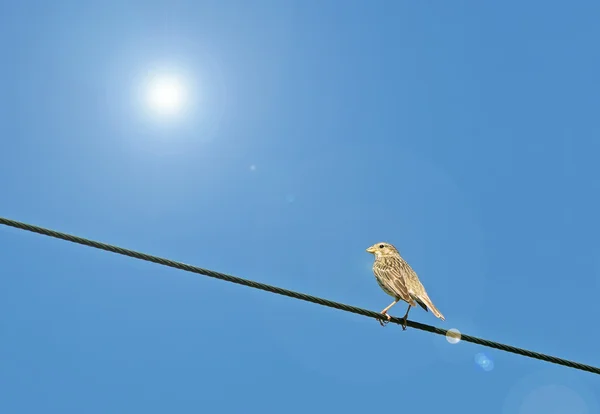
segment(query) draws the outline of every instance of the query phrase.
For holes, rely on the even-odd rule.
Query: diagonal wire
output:
[[[0,224],[11,227],[48,236],[126,256],[186,271],[277,294],[360,315],[380,320],[387,320],[380,313],[294,291],[201,268],[159,257],[87,239],[24,223],[0,217]],[[600,375],[600,368],[508,345],[468,335],[461,334],[460,339],[464,341],[556,364]],[[448,330],[408,320],[406,324],[412,328],[441,335],[448,335]],[[402,324],[403,318],[392,317],[390,321],[396,324]],[[454,336],[454,332],[450,332],[448,336]]]

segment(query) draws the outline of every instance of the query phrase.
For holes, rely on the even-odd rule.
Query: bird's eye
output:
[[[382,245],[381,243],[379,246],[380,249],[383,249],[384,247],[383,243]]]

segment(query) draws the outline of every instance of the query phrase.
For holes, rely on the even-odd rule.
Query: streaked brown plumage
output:
[[[433,304],[417,275],[407,262],[401,257],[397,249],[392,244],[381,242],[375,244],[367,249],[366,251],[373,254],[375,258],[373,269],[374,274],[379,285],[386,293],[395,298],[394,302],[384,309],[381,313],[390,320],[392,318],[388,314],[389,309],[401,300],[407,302],[409,306],[405,315],[402,327],[406,330],[406,322],[411,306],[420,305],[425,311],[431,310],[434,315],[445,321],[444,317]],[[382,327],[386,323],[380,320]]]

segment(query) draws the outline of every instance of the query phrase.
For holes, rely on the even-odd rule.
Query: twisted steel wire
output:
[[[0,217],[0,224],[19,229],[114,253],[182,270],[273,293],[364,316],[379,320],[387,321],[386,317],[377,312],[282,288],[206,269],[135,251],[40,227]],[[600,375],[600,368],[556,357],[488,340],[465,334],[460,334],[460,340],[552,363]],[[409,320],[405,324],[412,328],[440,335],[446,335],[448,330]],[[402,318],[392,317],[390,322],[397,324],[402,324]],[[448,336],[454,336],[453,332]]]

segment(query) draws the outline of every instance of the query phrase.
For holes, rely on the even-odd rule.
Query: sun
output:
[[[180,79],[173,76],[156,76],[149,81],[147,92],[147,102],[151,109],[160,114],[165,115],[173,115],[179,113],[183,109],[185,102],[185,89]]]

